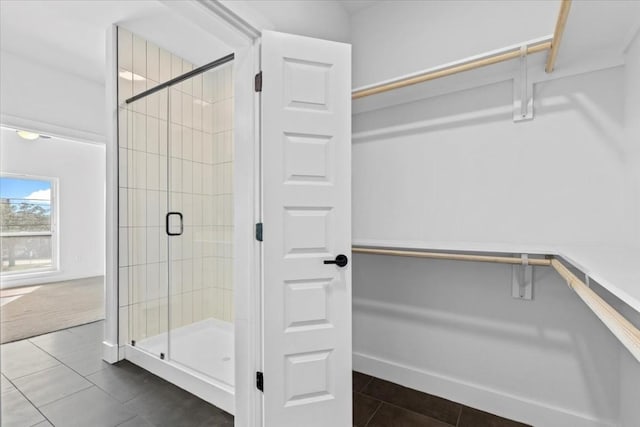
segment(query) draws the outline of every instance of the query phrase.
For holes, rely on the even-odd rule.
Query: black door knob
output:
[[[324,260],[324,264],[335,264],[340,267],[345,267],[348,263],[348,258],[347,256],[343,254],[338,254],[334,260]]]

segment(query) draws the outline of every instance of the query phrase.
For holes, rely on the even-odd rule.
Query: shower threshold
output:
[[[125,346],[125,358],[135,364],[176,385],[234,415],[234,336],[232,323],[210,318],[171,330],[169,337],[166,332],[137,342],[135,347],[130,345]],[[169,342],[169,350],[164,360],[157,356],[166,351]]]

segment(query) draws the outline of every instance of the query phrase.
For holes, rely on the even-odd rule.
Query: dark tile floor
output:
[[[435,396],[424,393],[354,371],[353,376],[353,425],[357,427],[482,427],[528,427],[527,425],[484,412]]]
[[[93,323],[7,344],[1,345],[1,412],[0,425],[6,427],[57,426],[100,427],[169,426],[173,427],[222,426],[233,426],[233,417],[212,405],[126,361],[111,365],[101,361],[102,322]],[[502,418],[447,400],[360,373],[353,372],[353,425],[359,427],[523,427],[524,424]]]
[[[103,322],[93,323],[7,344],[0,346],[1,354],[1,412],[0,425],[6,427],[57,426],[99,427],[122,426],[162,426],[181,427],[204,426],[233,426],[233,416],[175,386],[126,361],[111,365],[101,361],[101,347]]]

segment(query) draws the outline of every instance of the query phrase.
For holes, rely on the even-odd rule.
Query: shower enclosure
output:
[[[119,334],[126,336],[127,358],[142,360],[152,358],[175,367],[231,393],[234,385],[233,210],[233,175],[234,159],[233,130],[233,54],[149,88],[120,104],[119,173],[120,274],[122,316],[128,317]],[[140,81],[132,71],[131,85]]]

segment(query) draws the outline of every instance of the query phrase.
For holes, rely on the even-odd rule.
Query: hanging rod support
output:
[[[528,62],[527,58],[528,54],[527,46],[523,45],[520,50],[520,56],[519,73],[514,78],[513,93],[514,99],[513,104],[514,108],[513,117],[514,122],[528,121],[533,119],[533,107],[534,101],[533,86],[533,82],[528,79]]]
[[[531,258],[523,256],[510,257],[498,256],[475,255],[456,253],[441,253],[412,250],[402,250],[373,248],[353,247],[351,252],[358,253],[423,258],[447,260],[454,260],[501,263],[515,265],[526,263],[531,266],[552,266],[561,277],[565,279],[568,285],[594,313],[634,357],[640,362],[640,330],[630,322],[574,274],[561,262],[553,256],[545,256],[545,258]]]
[[[528,254],[522,254],[520,258],[521,260],[521,265],[513,265],[512,270],[512,297],[516,299],[529,300],[533,300],[533,268],[529,263],[529,258]]]

